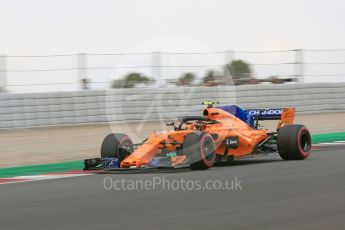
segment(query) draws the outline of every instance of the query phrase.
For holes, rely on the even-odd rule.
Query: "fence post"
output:
[[[0,55],[0,92],[3,92],[7,91],[7,59],[6,55]]]
[[[226,50],[224,54],[225,59],[224,68],[224,76],[227,78],[232,78],[231,74],[226,67],[227,64],[231,64],[232,60],[233,62],[235,58],[235,52],[232,50]]]
[[[304,83],[304,54],[303,49],[298,49],[293,51],[295,51],[295,75],[298,80],[300,83]]]
[[[231,63],[235,58],[235,52],[232,50],[226,50],[225,53],[225,65]]]
[[[152,53],[152,74],[153,78],[155,78],[159,83],[162,79],[161,78],[161,67],[160,69],[161,63],[161,52],[157,51],[153,52]]]
[[[82,90],[86,90],[89,89],[89,85],[87,73],[87,54],[85,53],[78,53],[77,56],[77,62],[78,78],[77,80],[79,85]]]

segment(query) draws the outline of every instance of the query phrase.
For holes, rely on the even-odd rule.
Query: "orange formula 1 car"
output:
[[[178,125],[173,122],[167,124],[172,130],[152,133],[148,138],[141,143],[135,145],[127,135],[119,133],[108,134],[103,141],[101,149],[101,158],[89,159],[85,160],[85,169],[103,169],[116,170],[131,169],[174,168],[190,166],[190,168],[196,170],[207,169],[213,166],[215,162],[230,161],[249,155],[258,155],[270,153],[278,153],[285,160],[301,160],[306,158],[310,155],[311,147],[311,136],[306,126],[294,124],[295,108],[273,109],[257,109],[243,110],[233,105],[214,107],[216,102],[207,101],[202,103],[208,107],[204,110],[202,116],[190,116],[180,117]],[[276,131],[270,131],[266,129],[261,129],[259,124],[260,120],[279,120]]]

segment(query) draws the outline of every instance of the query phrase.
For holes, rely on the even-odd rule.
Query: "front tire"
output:
[[[128,145],[131,145],[133,144],[132,140],[128,137],[128,135],[120,133],[114,133],[107,135],[104,139],[102,143],[101,150],[101,158],[118,158],[119,162],[120,162],[133,152],[133,147]],[[127,149],[120,147],[122,146],[129,146]]]
[[[202,170],[207,169],[213,166],[216,158],[215,148],[215,144],[213,138],[208,134],[199,131],[188,134],[185,138],[183,146],[183,152],[187,157],[192,170]]]
[[[287,160],[302,160],[308,158],[311,153],[311,136],[308,129],[302,125],[288,125],[278,129],[278,135],[277,144],[278,152],[282,159]]]

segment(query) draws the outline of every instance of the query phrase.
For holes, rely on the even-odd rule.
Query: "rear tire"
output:
[[[278,129],[278,133],[277,146],[279,154],[283,160],[301,160],[306,159],[310,155],[311,151],[311,138],[310,134],[308,130],[305,126],[301,125],[288,125]]]
[[[215,144],[213,138],[208,134],[197,131],[187,135],[184,140],[183,148],[182,150],[185,155],[187,155],[188,161],[191,166],[191,170],[202,170],[207,169],[213,166],[216,158],[215,148]]]
[[[104,139],[102,143],[101,150],[101,158],[118,158],[119,162],[120,162],[133,152],[133,147],[130,147],[127,149],[120,148],[121,145],[129,145],[133,144],[132,140],[128,137],[128,135],[120,133],[113,133],[108,135],[104,138]]]

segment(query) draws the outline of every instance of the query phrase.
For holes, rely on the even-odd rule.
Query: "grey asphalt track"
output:
[[[0,186],[0,229],[145,229],[288,229],[344,229],[345,223],[345,151],[341,147],[315,151],[309,159],[304,161],[282,161],[277,157],[272,156],[261,158],[241,161],[231,166],[223,166],[204,171],[186,171],[173,173],[129,175],[99,175],[4,185]],[[194,191],[163,191],[162,186],[152,191],[126,191],[104,190],[103,181],[106,177],[116,180],[126,179],[149,180],[155,177],[163,178],[169,181],[185,179],[206,181],[210,179],[230,180],[236,177],[241,181],[242,190]]]

